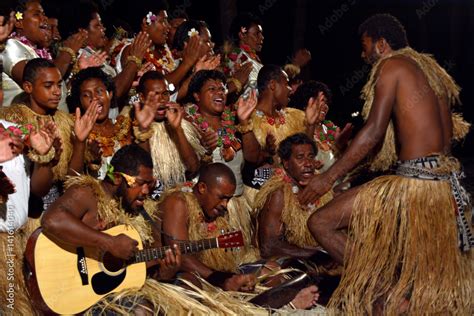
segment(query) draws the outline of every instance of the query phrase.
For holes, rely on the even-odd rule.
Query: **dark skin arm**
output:
[[[107,251],[118,258],[127,259],[132,257],[136,249],[138,242],[123,234],[112,236],[99,231],[91,227],[96,219],[98,201],[90,188],[73,186],[64,193],[64,195],[57,199],[44,214],[41,220],[41,224],[45,234],[69,244],[76,246],[91,247],[96,247],[103,251]]]
[[[189,214],[185,201],[180,197],[175,195],[169,197],[163,201],[160,207],[163,214],[163,232],[166,234],[165,243],[169,245],[173,243],[169,236],[178,240],[189,240],[187,225],[187,221]],[[252,290],[256,282],[256,277],[252,274],[241,274],[237,275],[234,275],[223,282],[222,289],[229,291],[247,291]],[[193,273],[197,273],[204,278],[207,279],[214,271],[205,265],[192,255],[183,255],[182,258],[181,270]]]
[[[114,79],[116,86],[116,92],[118,100],[122,100],[122,98],[126,97],[130,89],[139,69],[136,63],[122,58],[122,65],[125,65],[122,70]],[[144,32],[140,32],[136,37],[131,45],[125,48],[126,53],[127,51],[127,56],[134,56],[141,60],[142,60],[148,48],[151,44],[148,33]],[[119,102],[119,104],[124,104],[123,102]]]
[[[355,137],[345,152],[328,171],[320,175],[314,176],[310,181],[299,197],[301,203],[306,205],[321,196],[329,190],[337,179],[341,178],[355,167],[382,141],[389,124],[394,104],[396,100],[396,91],[397,93],[399,67],[393,62],[388,59],[382,67],[375,90],[375,96],[370,114],[364,126]]]
[[[175,143],[179,153],[181,160],[184,164],[186,168],[187,173],[192,174],[196,173],[199,169],[200,163],[198,156],[189,142],[182,127],[182,123],[184,115],[184,110],[179,104],[169,103],[169,108],[166,113],[169,125],[168,124],[167,129],[170,133],[170,135]]]
[[[160,209],[163,214],[162,227],[163,231],[167,238],[164,238],[164,245],[170,245],[173,243],[169,236],[176,240],[189,240],[187,224],[189,213],[185,201],[181,198],[175,195],[173,195],[164,200],[160,206]],[[204,278],[208,278],[213,271],[213,270],[202,263],[193,255],[182,255],[182,264],[181,269],[186,272],[197,273]]]
[[[279,257],[288,256],[299,258],[308,258],[315,254],[316,250],[312,249],[301,248],[288,242],[283,239],[284,233],[284,225],[281,221],[281,217],[284,203],[284,195],[282,190],[278,190],[271,194],[261,211],[258,218],[258,231],[259,243],[262,257],[266,258],[275,256]]]

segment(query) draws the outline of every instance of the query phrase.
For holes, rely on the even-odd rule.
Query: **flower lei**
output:
[[[261,63],[261,61],[255,50],[252,49],[249,45],[245,44],[240,44],[240,49],[247,53],[251,58]]]
[[[113,128],[114,132],[112,137],[106,136],[102,136],[98,131],[92,130],[89,135],[88,141],[96,141],[98,145],[101,150],[103,157],[111,157],[114,153],[115,142],[119,142],[121,147],[125,145],[129,142],[129,138],[131,125],[130,119],[126,118],[122,116],[118,116]]]
[[[278,116],[277,118],[271,117],[273,116],[268,116],[263,112],[259,110],[256,111],[256,115],[260,117],[265,117],[268,123],[269,124],[273,126],[274,125],[276,125],[276,127],[280,127],[278,126],[283,125],[287,122],[286,121],[284,113],[284,110],[282,109],[283,110],[278,110],[276,111]]]
[[[0,123],[0,134],[8,133],[11,136],[22,138],[25,136],[25,137],[29,135],[33,129],[33,125],[31,124],[27,124],[23,126],[10,126],[6,128],[4,128]]]
[[[332,121],[328,120],[324,120],[321,125],[322,129],[319,133],[319,140],[323,143],[331,145],[334,144],[336,135],[337,127]]]
[[[159,58],[155,57],[155,54],[152,53],[154,49],[148,49],[144,57],[146,61],[151,63],[155,66],[156,70],[162,72],[163,74],[167,74],[173,71],[175,67],[175,62],[172,53],[165,44],[165,46],[158,48]]]
[[[230,107],[226,106],[221,116],[221,126],[218,130],[218,137],[217,146],[222,148],[221,152],[226,149],[231,148],[235,151],[238,151],[241,147],[240,141],[235,135],[237,129],[235,123],[236,112],[232,111]],[[199,108],[196,104],[192,104],[187,110],[187,112],[193,124],[199,128],[203,131],[207,131],[210,126],[206,120],[199,112]],[[235,154],[230,159],[225,161],[232,160]]]
[[[283,181],[291,185],[292,187],[292,192],[297,195],[300,191],[299,187],[294,183],[293,179],[289,176],[288,175],[284,169],[280,168],[276,168],[273,173],[278,176],[282,177]],[[320,204],[320,199],[318,199],[312,203],[310,203],[306,206],[308,210],[313,211],[317,208],[316,207]]]
[[[40,58],[43,58],[48,60],[52,60],[52,56],[47,48],[39,48],[24,36],[20,36],[15,32],[13,32],[10,36],[10,37],[19,41],[25,45],[33,49]]]

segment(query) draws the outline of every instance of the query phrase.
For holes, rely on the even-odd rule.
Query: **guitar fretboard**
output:
[[[211,238],[197,241],[183,242],[177,243],[182,254],[193,253],[208,249],[216,248],[218,247],[217,238]],[[172,247],[168,246],[157,248],[149,248],[138,251],[135,256],[134,263],[144,262],[164,258],[167,250],[172,249]]]

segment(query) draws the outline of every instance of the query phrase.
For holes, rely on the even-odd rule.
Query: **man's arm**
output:
[[[312,178],[303,192],[300,197],[301,203],[306,204],[311,202],[322,195],[329,190],[338,179],[345,175],[355,167],[382,141],[387,129],[395,102],[398,82],[398,74],[401,67],[400,61],[394,60],[387,60],[381,67],[378,76],[378,80],[375,89],[374,101],[366,123],[353,140],[342,156],[323,174]]]
[[[165,237],[163,240],[165,245],[170,245],[174,243],[174,240],[182,241],[183,240],[188,241],[189,239],[187,224],[187,220],[189,216],[189,211],[185,202],[182,198],[175,196],[170,196],[164,200],[160,206],[160,210],[163,212],[162,227]],[[193,255],[182,255],[182,270],[188,272],[195,273],[197,272],[202,278],[208,278],[211,274],[214,271],[201,262]]]
[[[281,218],[284,202],[284,194],[282,190],[278,190],[271,194],[269,198],[266,202],[261,211],[258,218],[258,235],[260,248],[262,257],[266,258],[274,256],[288,256],[300,258],[309,258],[317,251],[310,249],[301,248],[288,242],[283,239],[284,232],[283,223],[281,222]]]
[[[182,162],[185,166],[187,174],[193,175],[199,170],[200,162],[197,154],[194,149],[189,142],[184,131],[183,124],[187,124],[184,120],[184,109],[178,104],[170,104],[167,112],[167,116],[170,128],[166,129],[170,132],[170,135],[176,146]]]
[[[123,234],[113,236],[103,233],[88,226],[81,220],[86,216],[88,212],[96,212],[98,202],[91,188],[73,186],[65,192],[66,193],[55,201],[44,214],[41,221],[44,233],[64,242],[72,245],[86,247],[96,247],[103,251],[107,251],[117,257],[124,259],[130,258],[135,253],[138,242]]]

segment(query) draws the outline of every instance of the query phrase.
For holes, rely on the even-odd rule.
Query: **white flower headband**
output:
[[[146,22],[149,26],[150,25],[156,21],[157,20],[157,16],[150,11],[146,16]]]
[[[241,33],[246,34],[247,32],[247,28],[245,27],[241,27],[240,30]]]
[[[192,28],[192,29],[187,32],[189,33],[187,33],[190,38],[193,36],[199,35],[199,32],[194,28]]]

